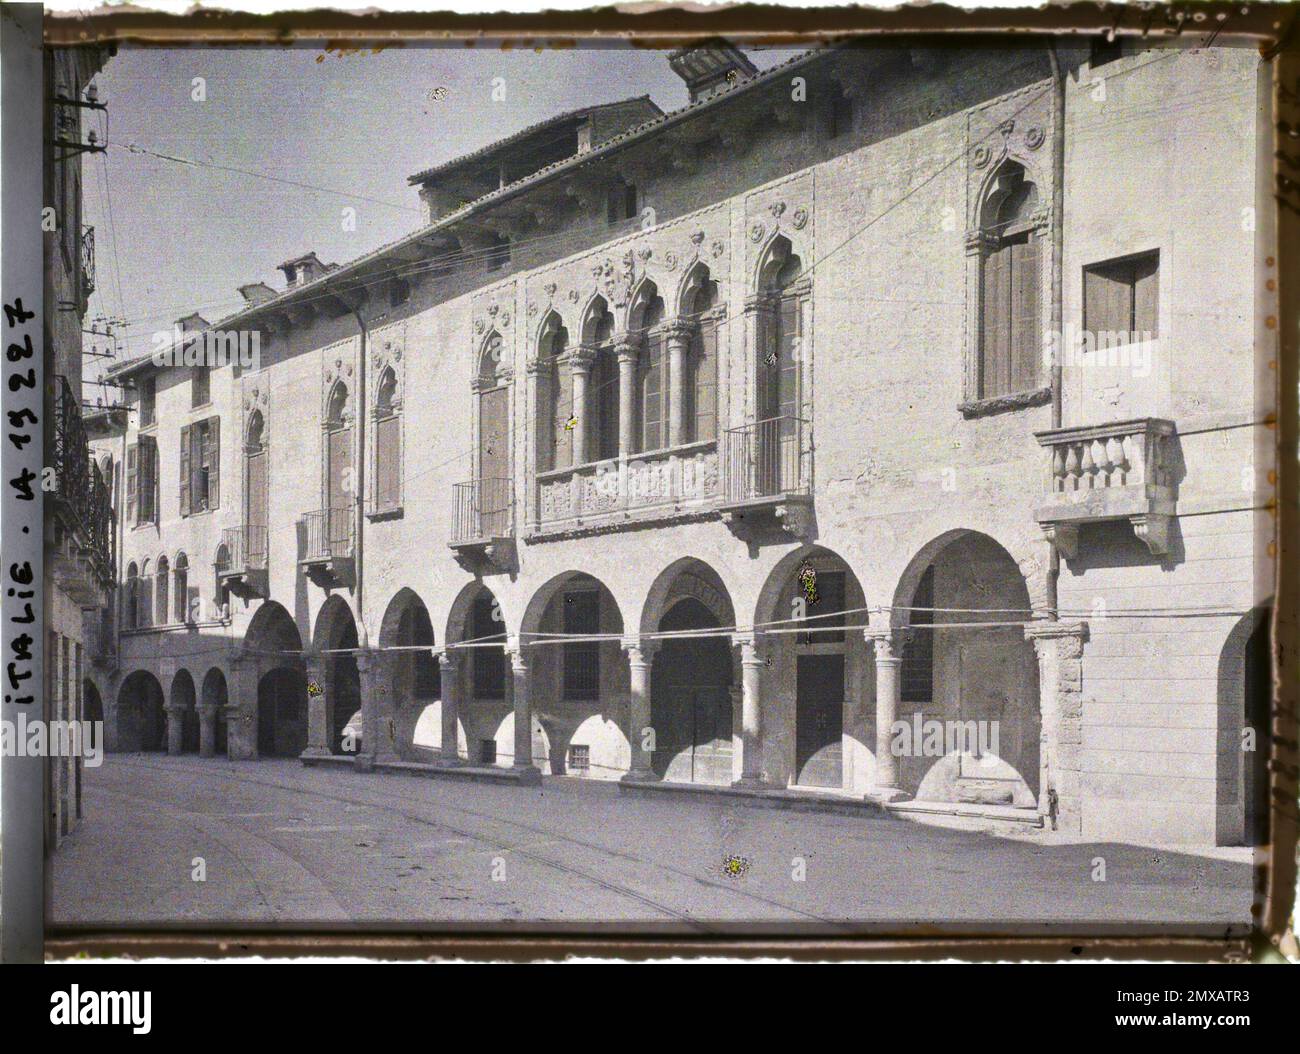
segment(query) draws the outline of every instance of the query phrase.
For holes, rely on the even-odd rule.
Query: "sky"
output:
[[[647,93],[665,112],[686,105],[686,86],[669,68],[665,52],[628,48],[525,51],[461,45],[340,54],[312,49],[145,49],[123,46],[95,80],[104,114],[91,114],[87,123],[108,146],[106,153],[84,155],[83,182],[87,222],[96,228],[96,289],[91,298],[86,328],[104,329],[100,315],[113,320],[119,357],[130,357],[152,350],[151,335],[196,310],[211,323],[240,309],[238,286],[259,280],[283,289],[278,263],[311,250],[326,262],[347,262],[420,226],[423,212],[408,176],[568,110]],[[751,51],[754,64],[765,69],[793,54],[786,50]],[[323,192],[235,172],[231,168],[328,189]],[[493,78],[504,79],[505,100],[492,99]],[[344,209],[355,209],[355,230],[345,229]],[[87,344],[103,351],[109,342],[87,336]],[[87,360],[88,375],[100,360]]]

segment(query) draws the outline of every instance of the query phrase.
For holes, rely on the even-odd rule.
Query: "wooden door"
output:
[[[352,428],[341,428],[330,432],[328,436],[328,481],[326,523],[326,538],[330,553],[344,555],[349,547],[352,493],[355,484],[352,475]]]
[[[269,522],[268,459],[264,449],[247,456],[245,510],[245,524],[249,527],[245,557],[251,567],[264,567],[266,562],[267,528]]]
[[[796,716],[796,783],[800,785],[840,788],[842,784],[842,739],[845,678],[844,655],[797,655]]]

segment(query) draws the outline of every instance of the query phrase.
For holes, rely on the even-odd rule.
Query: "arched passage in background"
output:
[[[452,605],[445,638],[448,643],[473,642],[476,646],[462,650],[456,670],[458,681],[459,719],[464,727],[468,759],[473,763],[510,765],[513,754],[512,740],[504,740],[498,732],[510,711],[509,697],[510,685],[503,645],[506,641],[505,622],[497,598],[483,582],[475,581],[464,587]]]
[[[228,688],[225,676],[221,669],[213,667],[205,675],[201,690],[201,705],[215,707],[214,722],[214,753],[219,756],[226,754],[228,749],[227,734],[227,720],[225,708],[228,704]]]
[[[427,709],[432,708],[435,712],[424,717],[425,724],[440,729],[441,678],[439,665],[432,652],[435,642],[433,629],[427,608],[418,595],[409,588],[403,588],[391,599],[381,623],[379,638],[380,648],[395,647],[406,649],[428,646],[422,650],[402,650],[385,653],[397,725],[397,748],[403,757],[414,757],[415,727]]]
[[[763,716],[766,768],[769,780],[782,785],[864,790],[869,774],[864,752],[871,739],[866,726],[875,722],[867,704],[870,664],[867,646],[860,629],[866,624],[864,593],[857,578],[844,559],[825,547],[811,546],[790,553],[776,565],[764,586],[755,613],[756,626],[771,625],[776,631],[763,640],[762,655],[769,661],[763,680]],[[845,757],[845,742],[859,747]]]
[[[94,682],[87,678],[82,680],[83,706],[82,719],[91,723],[90,728],[91,744],[94,749],[102,749],[104,743],[103,732],[104,712],[102,698]]]
[[[1222,799],[1239,803],[1237,810],[1219,810],[1230,818],[1221,822],[1216,839],[1221,844],[1267,845],[1270,840],[1269,761],[1272,749],[1272,701],[1271,602],[1253,609],[1235,625],[1221,650],[1218,665],[1219,763],[1217,781]]]
[[[345,753],[343,747],[344,731],[353,723],[353,749],[347,753],[356,753],[360,745],[361,719],[360,677],[355,654],[346,650],[359,647],[356,623],[351,610],[343,599],[336,594],[328,598],[318,614],[313,639],[314,648],[324,653],[328,670],[328,690],[325,698],[330,734],[330,750],[335,754]]]
[[[902,651],[901,698],[896,719],[914,726],[913,715],[946,723],[942,755],[935,747],[935,740],[915,742],[899,758],[901,787],[923,800],[1035,807],[1039,789],[1041,728],[1038,665],[1033,646],[1025,638],[1022,623],[1031,616],[1031,596],[1016,561],[998,541],[978,531],[960,529],[943,534],[919,550],[902,577],[893,598],[895,624],[913,629]],[[961,723],[953,729],[975,739],[964,748],[946,733],[948,722]]]
[[[199,728],[196,704],[196,692],[193,678],[187,670],[181,669],[174,676],[170,692],[170,702],[171,710],[168,715],[168,721],[181,721],[181,753],[197,753],[199,749]]]
[[[166,749],[166,721],[163,690],[155,675],[143,670],[137,670],[124,679],[118,693],[117,714],[120,750],[127,751],[160,752]]]
[[[530,634],[614,635],[608,640],[579,640],[531,646],[528,650],[530,694],[534,726],[533,739],[534,763],[545,773],[615,779],[630,768],[631,756],[625,732],[626,695],[629,690],[628,664],[619,644],[625,625],[614,596],[602,582],[585,572],[568,571],[552,578],[532,595],[520,624],[526,640]],[[513,717],[508,726],[513,737]]]
[[[267,601],[261,605],[251,621],[245,637],[245,646],[256,658],[258,673],[257,696],[257,751],[259,756],[286,756],[303,751],[306,744],[307,699],[301,637],[296,624],[285,608],[277,602]]]
[[[733,781],[734,653],[728,632],[717,635],[662,640],[654,656],[651,675],[651,723],[656,737],[650,766],[657,777],[670,781],[726,785]],[[667,568],[651,588],[642,622],[642,632],[727,630],[735,626],[734,606],[720,577],[705,563],[688,557]]]

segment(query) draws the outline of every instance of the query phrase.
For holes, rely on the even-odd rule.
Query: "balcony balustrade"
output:
[[[504,567],[510,562],[513,552],[514,509],[512,480],[507,478],[483,478],[454,484],[452,536],[448,543],[461,561],[471,566],[483,562]]]
[[[236,595],[245,598],[268,596],[268,528],[260,525],[241,525],[223,530],[215,564],[218,586],[227,588]]]
[[[1070,559],[1077,554],[1079,528],[1084,524],[1128,520],[1138,536],[1154,555],[1162,556],[1168,552],[1169,530],[1175,510],[1176,490],[1173,470],[1175,425],[1171,421],[1155,418],[1142,418],[1101,424],[1049,430],[1035,433],[1036,440],[1050,451],[1047,498],[1034,516],[1063,555]]]
[[[326,589],[353,584],[355,573],[355,510],[349,506],[309,511],[299,521],[301,553],[299,564],[311,580]]]
[[[782,415],[726,430],[723,444],[723,519],[736,531],[746,533],[768,526],[777,526],[796,536],[806,535],[811,525],[812,506],[811,485],[811,453],[806,447],[807,422],[798,417]]]
[[[54,536],[51,557],[51,566],[56,582],[82,606],[98,606],[104,603],[115,579],[114,520],[109,487],[90,455],[79,398],[65,377],[56,375],[53,408],[52,437],[55,489],[51,492],[52,504],[50,519]]]

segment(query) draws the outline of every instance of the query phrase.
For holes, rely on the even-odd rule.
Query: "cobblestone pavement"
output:
[[[707,932],[893,932],[920,923],[1039,933],[1065,921],[1073,930],[1114,931],[1123,922],[1162,923],[1219,934],[1248,924],[1254,874],[1243,850],[1232,859],[1114,843],[1067,844],[931,826],[886,816],[857,817],[762,808],[683,797],[663,801],[621,796],[613,785],[560,778],[532,788],[305,767],[292,760],[248,762],[155,755],[109,755],[101,768],[86,771],[83,822],[53,857],[49,916],[53,923],[265,923],[419,922],[432,929],[474,928],[500,922],[531,929],[611,923],[625,929]],[[193,880],[201,857],[207,881]]]

